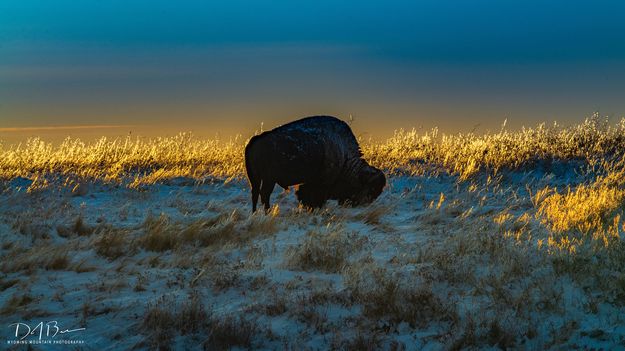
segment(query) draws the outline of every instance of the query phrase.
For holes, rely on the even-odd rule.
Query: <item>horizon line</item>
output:
[[[97,129],[118,128],[131,127],[135,127],[138,125],[67,125],[65,126],[47,126],[25,127],[0,127],[0,132],[16,132],[27,131],[50,130],[64,130],[87,129]]]

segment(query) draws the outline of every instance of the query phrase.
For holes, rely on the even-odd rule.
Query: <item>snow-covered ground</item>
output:
[[[424,350],[509,347],[522,349],[599,348],[625,348],[625,297],[587,282],[591,278],[566,271],[539,243],[547,231],[537,218],[530,194],[547,185],[573,185],[584,180],[568,165],[562,169],[555,167],[503,173],[496,177],[481,176],[465,183],[443,173],[419,177],[390,177],[383,195],[369,207],[343,208],[332,202],[312,213],[298,207],[294,193],[277,188],[272,195],[273,212],[252,214],[247,181],[174,179],[165,183],[134,189],[99,182],[81,183],[78,187],[53,184],[46,189],[26,192],[30,180],[19,178],[0,184],[0,229],[1,237],[0,311],[3,345],[15,340],[15,323],[20,323],[19,336],[43,321],[43,340],[78,339],[78,345],[33,344],[34,349],[194,349],[242,348],[267,349],[391,349]],[[54,320],[61,330],[85,329],[47,337],[45,324]],[[39,340],[37,330],[24,340]]]

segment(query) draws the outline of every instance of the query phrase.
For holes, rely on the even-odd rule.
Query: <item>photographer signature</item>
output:
[[[33,329],[29,324],[19,322],[10,324],[9,327],[15,327],[15,336],[16,338],[20,337],[19,340],[23,340],[29,336],[34,335],[38,335],[38,339],[41,340],[43,336],[53,338],[59,334],[66,334],[83,330],[87,328],[63,329],[58,325],[58,321],[54,320],[53,321],[49,321],[44,324],[44,322],[40,322],[36,324]]]

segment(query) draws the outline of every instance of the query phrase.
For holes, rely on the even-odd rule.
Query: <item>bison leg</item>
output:
[[[263,180],[260,189],[260,196],[266,212],[269,210],[270,206],[270,196],[274,188],[275,184],[275,182],[271,181],[267,181]]]
[[[253,180],[255,181],[251,181],[251,188],[252,198],[253,212],[255,212],[257,207],[258,198],[260,193],[261,181]]]

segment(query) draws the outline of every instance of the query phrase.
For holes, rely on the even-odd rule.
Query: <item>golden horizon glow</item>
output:
[[[136,127],[139,125],[65,125],[63,126],[42,126],[20,127],[0,127],[0,132],[13,132],[36,131],[46,131],[53,130],[51,131],[62,130],[66,130],[89,129],[102,129],[117,128]]]

